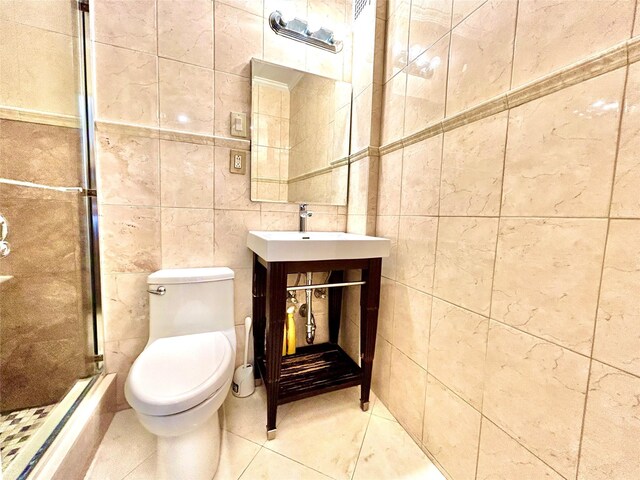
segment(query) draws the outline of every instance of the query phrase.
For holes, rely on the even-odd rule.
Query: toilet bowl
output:
[[[150,338],[148,344],[132,366],[125,385],[125,396],[143,426],[157,437],[157,461],[155,478],[166,480],[188,479],[193,480],[212,480],[219,461],[221,431],[217,413],[229,392],[234,370],[236,342],[233,318],[233,271],[227,268],[161,270],[148,277],[150,304]]]

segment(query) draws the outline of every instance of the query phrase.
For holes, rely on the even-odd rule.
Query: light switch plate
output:
[[[246,172],[247,155],[248,151],[234,150],[230,150],[230,173],[236,174],[240,174],[244,175]]]
[[[239,137],[246,138],[248,134],[247,115],[244,113],[234,112],[230,112],[230,135],[235,137]]]

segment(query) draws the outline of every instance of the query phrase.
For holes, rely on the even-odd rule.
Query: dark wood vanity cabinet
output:
[[[254,253],[253,270],[253,310],[255,369],[256,377],[261,377],[265,384],[267,395],[267,435],[269,439],[275,438],[277,409],[278,405],[351,386],[361,385],[360,403],[363,410],[368,409],[378,316],[381,272],[381,258],[338,260],[280,262],[267,262]],[[338,344],[341,315],[343,287],[328,288],[329,342],[299,347],[294,355],[282,356],[282,348],[287,304],[287,275],[293,273],[316,272],[331,272],[328,283],[344,283],[345,270],[361,270],[360,316],[360,365],[350,358]]]

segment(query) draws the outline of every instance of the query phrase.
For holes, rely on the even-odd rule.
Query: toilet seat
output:
[[[227,337],[220,331],[180,336],[160,338],[149,344],[136,360],[131,368],[125,387],[125,395],[130,405],[139,413],[154,416],[167,416],[183,412],[197,406],[211,396],[229,381],[233,372],[234,355],[233,348]]]

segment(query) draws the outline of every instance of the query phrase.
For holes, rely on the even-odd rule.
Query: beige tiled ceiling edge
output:
[[[417,132],[390,143],[379,148],[379,155],[387,154],[437,135],[515,107],[571,86],[631,64],[640,60],[640,37],[635,37],[611,48],[538,79],[490,99],[475,106],[432,124]]]

